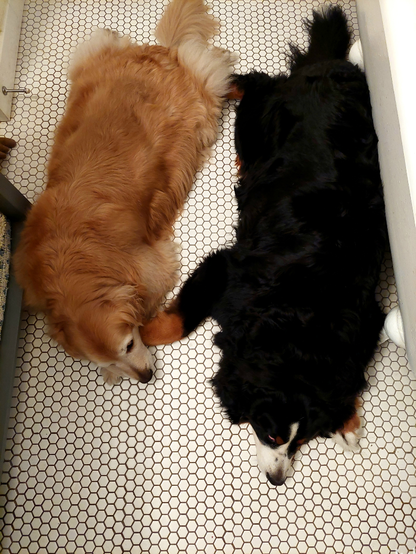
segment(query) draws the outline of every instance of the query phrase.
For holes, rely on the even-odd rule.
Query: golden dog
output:
[[[230,54],[207,44],[217,29],[217,22],[208,14],[202,0],[173,0],[164,13],[155,33],[160,46],[138,45],[108,30],[99,30],[76,51],[69,70],[72,85],[65,114],[57,130],[49,164],[47,188],[30,211],[14,261],[16,277],[24,291],[27,304],[46,313],[52,337],[72,356],[90,360],[101,366],[105,381],[112,383],[124,375],[147,383],[152,376],[150,355],[140,338],[138,327],[153,315],[167,292],[175,283],[179,261],[172,238],[172,226],[192,185],[194,176],[215,140],[222,101],[227,92],[232,65]]]

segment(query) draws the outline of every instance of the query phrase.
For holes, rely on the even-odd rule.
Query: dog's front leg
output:
[[[192,331],[206,318],[210,316],[215,305],[221,298],[227,286],[227,269],[226,250],[219,250],[213,254],[209,255],[197,268],[184,284],[178,296],[164,312],[160,312],[155,318],[139,329],[143,342],[147,345],[168,344],[176,341],[186,336]]]

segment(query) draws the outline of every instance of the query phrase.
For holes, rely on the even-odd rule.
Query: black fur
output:
[[[244,95],[237,109],[235,135],[236,147],[241,164],[239,184],[236,188],[239,216],[235,245],[207,257],[183,286],[174,308],[184,317],[185,334],[189,333],[207,316],[214,317],[223,329],[214,339],[222,351],[220,367],[213,380],[214,388],[232,423],[249,420],[261,441],[268,443],[268,436],[287,439],[291,422],[299,422],[299,428],[291,449],[293,454],[297,440],[333,434],[354,414],[356,398],[365,386],[364,371],[374,352],[384,318],[375,298],[386,237],[384,209],[377,154],[377,139],[372,121],[369,94],[365,78],[359,68],[345,61],[350,35],[341,8],[332,7],[324,15],[314,14],[313,22],[308,25],[311,41],[310,49],[304,53],[292,46],[291,76],[272,77],[258,72],[236,77],[234,84]]]

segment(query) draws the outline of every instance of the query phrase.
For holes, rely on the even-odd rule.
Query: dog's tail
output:
[[[208,40],[215,35],[219,28],[219,22],[209,15],[203,0],[173,0],[167,7],[162,18],[159,23],[155,32],[155,37],[161,45],[170,48],[176,48],[179,61],[190,70],[203,85],[206,91],[213,95],[217,99],[225,97],[229,89],[229,82],[235,57],[228,52],[219,48],[209,46]]]
[[[310,40],[309,48],[306,52],[302,51],[295,45],[291,45],[290,65],[292,70],[308,65],[324,61],[335,60],[345,60],[347,55],[351,38],[351,34],[349,30],[346,17],[341,7],[336,5],[324,5],[322,9],[313,12],[313,20],[306,22],[306,28],[308,32]]]
[[[203,0],[173,0],[167,7],[159,23],[155,32],[155,36],[159,44],[168,48],[177,47],[190,40],[200,42],[206,44],[209,39],[216,34],[219,28],[219,23],[207,13],[207,8],[204,4]]]

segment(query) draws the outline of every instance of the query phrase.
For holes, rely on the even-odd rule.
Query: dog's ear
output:
[[[48,334],[57,342],[65,348],[66,343],[67,345],[66,334],[66,330],[68,322],[68,319],[61,311],[57,309],[57,301],[53,299],[49,298],[45,304],[45,312],[47,317],[48,323]]]
[[[48,326],[48,333],[51,337],[53,339],[59,344],[65,348],[66,344],[66,336],[65,332],[66,328],[66,323],[62,321],[58,321],[54,322],[50,322]]]
[[[251,404],[250,393],[245,389],[241,380],[239,379],[228,376],[220,370],[211,381],[213,387],[216,395],[219,399],[222,406],[226,411],[228,417],[233,424],[237,424],[247,419],[248,417]]]
[[[48,317],[48,334],[64,349],[66,353],[75,358],[83,358],[84,356],[82,352],[75,346],[73,338],[73,334],[74,330],[70,321],[66,320],[65,318],[61,318],[57,320],[54,320]]]

